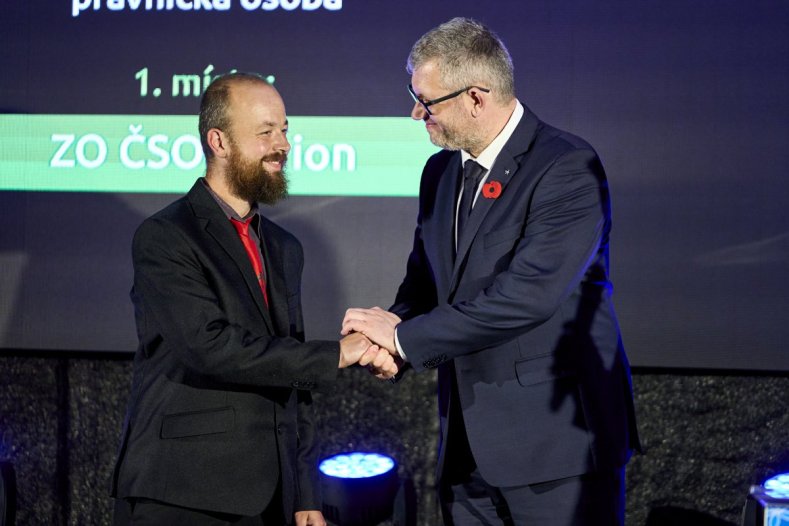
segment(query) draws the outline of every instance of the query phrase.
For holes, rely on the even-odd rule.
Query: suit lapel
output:
[[[481,190],[466,224],[465,228],[458,241],[457,253],[453,270],[453,283],[457,277],[461,262],[465,259],[470,248],[477,235],[483,221],[496,203],[497,199],[485,198]],[[507,185],[518,169],[518,165],[512,157],[504,158],[505,153],[503,149],[491,169],[485,184],[495,181],[501,183],[502,193],[506,191]]]
[[[516,177],[519,169],[519,158],[529,149],[536,134],[537,128],[539,122],[534,114],[524,105],[524,113],[514,132],[497,157],[486,180],[485,185],[495,181],[501,183],[501,194],[507,191],[507,187],[511,180]],[[453,293],[459,282],[464,266],[464,262],[473,243],[477,240],[480,228],[487,216],[495,209],[504,205],[498,204],[498,199],[492,198],[486,198],[481,190],[469,217],[464,230],[457,243],[457,251],[452,272],[449,290]]]
[[[461,179],[460,160],[460,154],[456,153],[446,165],[438,183],[436,191],[434,217],[432,221],[423,223],[426,249],[430,252],[429,258],[438,271],[435,277],[437,290],[441,296],[443,290],[448,293],[455,255],[454,234],[457,195]]]
[[[259,286],[248,256],[234,228],[204,186],[202,181],[198,180],[188,194],[196,216],[202,221],[205,230],[230,257],[242,275],[249,291],[253,297],[260,313],[269,332],[274,335],[272,320],[264,301],[263,294]]]
[[[267,280],[269,303],[269,311],[273,324],[276,330],[275,334],[283,335],[289,334],[289,324],[287,300],[287,289],[285,281],[285,263],[282,257],[285,252],[280,245],[280,239],[274,234],[273,230],[267,227],[267,221],[261,215],[261,243],[265,266],[267,271]]]

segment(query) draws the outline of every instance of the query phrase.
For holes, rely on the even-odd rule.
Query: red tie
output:
[[[269,305],[266,288],[265,274],[263,268],[261,256],[260,252],[251,238],[249,234],[249,227],[254,216],[253,216],[242,222],[231,217],[231,222],[237,231],[246,251],[255,272],[258,282],[263,294],[267,309]]]

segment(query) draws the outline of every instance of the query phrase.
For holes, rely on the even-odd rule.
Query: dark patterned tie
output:
[[[477,187],[485,169],[474,160],[469,159],[464,164],[463,174],[464,182],[458,211],[457,224],[457,236],[459,241],[464,227],[471,212]]]

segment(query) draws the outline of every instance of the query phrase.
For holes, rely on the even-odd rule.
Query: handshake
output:
[[[352,308],[347,310],[343,320],[341,333],[344,337],[340,341],[340,357],[339,368],[344,368],[357,363],[367,369],[379,379],[389,379],[395,376],[399,371],[403,361],[396,348],[395,339],[395,329],[402,319],[394,314],[377,307],[368,309]]]

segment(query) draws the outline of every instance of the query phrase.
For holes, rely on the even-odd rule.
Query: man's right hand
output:
[[[399,370],[399,368],[395,360],[387,350],[381,348],[373,343],[361,333],[351,333],[340,340],[340,353],[339,368],[345,368],[357,363],[361,366],[365,367],[373,374],[377,377],[383,379],[388,379],[396,375]]]

